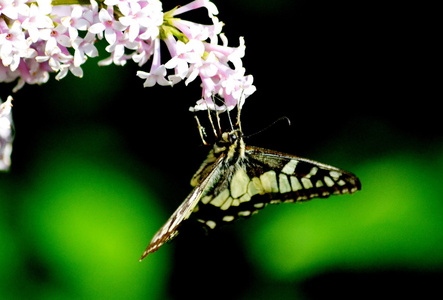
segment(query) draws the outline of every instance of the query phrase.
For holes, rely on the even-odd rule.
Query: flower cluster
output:
[[[144,86],[152,86],[156,84],[171,86],[183,80],[187,85],[199,76],[202,83],[202,96],[193,109],[231,109],[237,105],[242,105],[245,98],[255,91],[252,75],[246,76],[241,59],[244,55],[245,46],[242,37],[237,48],[229,47],[227,39],[221,32],[222,24],[215,15],[218,13],[216,6],[208,0],[198,0],[164,13],[160,0],[102,0],[86,2],[87,0],[14,0],[0,0],[0,82],[10,82],[18,80],[14,92],[27,84],[41,84],[49,80],[49,72],[56,72],[56,80],[65,77],[69,71],[76,76],[82,77],[83,73],[81,66],[90,57],[95,57],[99,55],[95,44],[97,40],[105,39],[109,56],[98,63],[102,65],[123,65],[129,60],[136,62],[140,67],[151,60],[150,70],[136,72],[140,78],[145,79]],[[202,7],[206,8],[212,24],[205,25],[177,18],[180,14]],[[170,54],[169,60],[161,62],[160,49],[163,40]],[[214,96],[223,98],[223,105],[218,106],[213,103]],[[73,2],[79,4],[73,5],[65,5]]]
[[[12,105],[11,102],[13,97],[9,96],[6,102],[3,104],[0,98],[0,170],[3,171],[8,170],[11,164],[11,160],[10,158],[12,150],[12,145],[13,137],[12,126],[13,128],[11,109]]]

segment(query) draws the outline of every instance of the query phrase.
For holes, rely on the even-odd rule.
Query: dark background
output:
[[[240,221],[207,237],[199,231],[181,234],[177,239],[140,263],[138,259],[152,236],[190,191],[189,181],[209,150],[202,145],[192,114],[187,111],[201,96],[198,80],[187,86],[142,88],[143,81],[134,75],[141,68],[130,62],[124,67],[98,67],[96,58],[85,63],[82,80],[70,75],[59,82],[53,79],[43,86],[27,86],[14,95],[13,110],[16,131],[11,172],[0,174],[0,293],[3,299],[181,299],[188,296],[194,299],[323,299],[327,297],[353,298],[364,296],[383,298],[439,294],[443,268],[442,197],[443,138],[439,108],[431,89],[435,81],[425,69],[431,60],[418,25],[423,15],[413,3],[342,1],[216,1],[230,46],[238,46],[238,36],[244,36],[247,48],[243,62],[248,74],[252,74],[257,91],[247,100],[242,113],[242,126],[246,135],[257,133],[283,116],[291,119],[291,125],[281,121],[248,139],[247,143],[318,160],[353,172],[361,178],[363,189],[360,193],[301,204],[272,206],[247,221]],[[13,84],[2,84],[1,97],[5,100]],[[165,11],[180,3],[174,3],[163,4]],[[196,14],[189,14],[189,19],[201,18]]]

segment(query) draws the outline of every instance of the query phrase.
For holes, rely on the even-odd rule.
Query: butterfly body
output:
[[[305,201],[317,197],[324,198],[334,195],[352,193],[360,189],[361,185],[357,177],[353,174],[337,168],[307,159],[262,148],[245,145],[240,128],[228,132],[224,132],[214,144],[206,159],[191,180],[191,184],[195,188],[154,236],[140,260],[150,253],[154,252],[162,245],[176,236],[181,223],[192,215],[208,229],[213,229],[220,225],[229,223],[241,217],[249,217],[268,205],[289,202]]]

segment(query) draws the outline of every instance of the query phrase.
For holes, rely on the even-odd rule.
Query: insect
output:
[[[361,189],[361,184],[358,178],[353,174],[335,167],[292,155],[257,147],[245,145],[240,122],[240,109],[238,109],[237,122],[230,132],[221,132],[219,116],[217,112],[218,131],[208,110],[208,115],[216,136],[216,140],[206,159],[190,181],[194,189],[155,235],[141,257],[140,261],[150,253],[157,251],[162,245],[175,237],[182,222],[189,218],[191,214],[209,230],[223,224],[229,223],[241,217],[249,217],[270,204],[304,201],[317,197],[324,198],[334,195],[353,193]],[[196,118],[201,137],[205,144],[203,129],[197,117]]]

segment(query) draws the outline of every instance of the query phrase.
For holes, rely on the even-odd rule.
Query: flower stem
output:
[[[51,4],[54,6],[63,5],[76,5],[74,4],[81,5],[90,5],[90,1],[88,0],[52,0]]]

